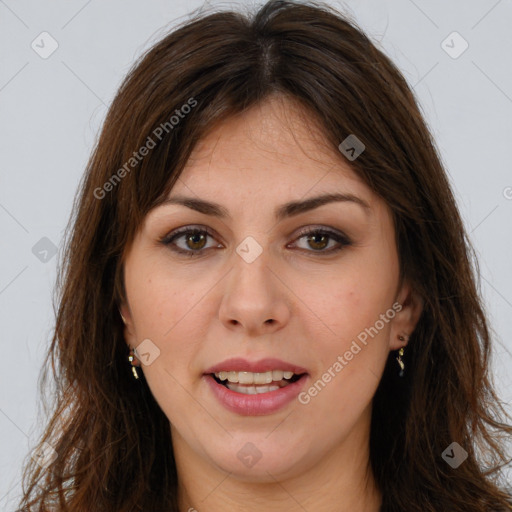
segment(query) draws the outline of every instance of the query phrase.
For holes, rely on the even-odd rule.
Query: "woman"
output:
[[[199,16],[170,33],[140,60],[122,85],[110,109],[83,181],[62,269],[58,317],[50,354],[58,388],[53,416],[39,447],[38,460],[26,465],[27,488],[20,509],[67,511],[215,511],[264,510],[474,512],[510,510],[510,498],[500,482],[500,469],[507,461],[502,442],[512,429],[489,380],[490,335],[476,286],[477,268],[444,169],[408,85],[392,62],[355,26],[326,5],[270,1],[251,20],[231,11]]]

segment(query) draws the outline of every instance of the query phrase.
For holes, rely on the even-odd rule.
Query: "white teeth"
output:
[[[259,394],[277,390],[281,387],[276,385],[264,386],[249,386],[239,385],[231,383],[228,383],[227,386],[230,390],[243,394]]]
[[[273,370],[272,372],[274,381],[278,381],[282,380],[284,376],[284,372],[279,370]]]
[[[272,373],[273,372],[269,371],[268,372],[260,373],[255,373],[254,376],[254,383],[257,384],[269,384],[271,383],[273,379]]]
[[[277,370],[258,373],[248,372],[222,371],[214,374],[219,380],[224,381],[227,388],[238,393],[253,395],[275,391],[290,384],[288,380],[294,376],[294,372]]]
[[[249,372],[238,372],[238,382],[241,384],[253,384],[254,382],[254,374]]]
[[[228,380],[228,382],[248,385],[251,384],[260,385],[269,384],[274,381],[278,382],[283,379],[291,379],[295,373],[288,371],[274,370],[260,373],[227,371],[223,371],[215,373],[215,376],[222,381]]]

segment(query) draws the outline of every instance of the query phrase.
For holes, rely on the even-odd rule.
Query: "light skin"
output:
[[[253,511],[378,512],[382,498],[369,466],[369,439],[372,401],[390,351],[405,346],[421,314],[421,301],[406,282],[401,285],[392,216],[388,206],[351,170],[349,161],[327,145],[321,133],[294,103],[274,98],[218,125],[197,146],[169,197],[186,196],[220,204],[230,215],[222,219],[175,204],[164,204],[150,211],[137,237],[127,251],[124,270],[127,301],[119,306],[125,321],[125,340],[132,349],[148,338],[161,352],[150,365],[140,365],[153,395],[169,420],[178,474],[180,511],[217,512]],[[308,390],[367,327],[373,326],[396,302],[403,306],[362,348],[324,388],[305,405],[295,400],[274,414],[247,416],[228,411],[216,400],[202,374],[208,367],[235,356],[253,361],[272,356],[308,369]],[[327,193],[351,194],[368,204],[368,209],[353,201],[332,202],[277,221],[273,212],[287,202],[304,200]],[[173,241],[175,247],[198,254],[192,258],[174,251],[159,241],[183,226],[209,229],[202,239],[186,233]],[[263,252],[249,264],[235,250],[250,235],[259,245]],[[249,468],[236,455],[248,443],[253,443],[262,457]],[[306,227],[344,234],[351,242],[348,246],[320,233],[311,238],[301,233]]]

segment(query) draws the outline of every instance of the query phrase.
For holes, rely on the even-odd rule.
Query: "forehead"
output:
[[[304,195],[308,189],[317,186],[331,188],[343,184],[360,190],[367,187],[351,168],[347,161],[330,143],[315,118],[297,103],[286,98],[273,97],[242,113],[224,120],[213,127],[196,145],[171,195],[183,192],[188,188],[200,194],[227,186],[235,187],[239,190],[264,191],[278,190]]]

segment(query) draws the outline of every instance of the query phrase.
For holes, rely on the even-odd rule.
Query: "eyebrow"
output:
[[[312,210],[329,203],[338,202],[347,202],[359,205],[368,213],[372,210],[369,204],[361,198],[350,193],[330,193],[299,201],[292,201],[284,204],[275,210],[275,221],[280,221]],[[181,205],[206,215],[217,217],[221,219],[231,218],[228,210],[219,204],[196,198],[181,196],[174,196],[164,200],[159,206],[171,204]]]

